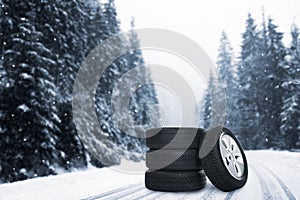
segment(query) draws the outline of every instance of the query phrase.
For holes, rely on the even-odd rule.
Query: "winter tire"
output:
[[[207,176],[214,186],[223,191],[231,191],[243,187],[246,183],[248,176],[248,170],[247,161],[243,149],[241,145],[233,134],[229,129],[222,127],[215,127],[207,132],[201,148],[199,153],[201,160],[201,162]],[[206,150],[211,149],[208,154],[203,157],[203,152],[208,151]]]
[[[147,170],[145,176],[145,185],[148,189],[157,191],[174,192],[181,192],[198,190],[204,188],[206,184],[206,177],[204,171],[202,170],[198,172],[199,171],[151,171]]]
[[[150,151],[146,153],[146,165],[149,169],[156,170],[171,170],[169,171],[176,170],[198,170],[202,169],[201,162],[198,156],[198,154],[199,150],[197,149],[180,150],[173,149],[171,150],[162,150]]]
[[[197,149],[199,148],[199,144],[203,139],[204,135],[204,131],[203,129],[191,128],[181,128],[165,127],[163,128],[155,128],[147,130],[146,135],[147,135],[146,142],[147,146],[151,149],[160,149],[168,145],[167,148],[170,149]]]

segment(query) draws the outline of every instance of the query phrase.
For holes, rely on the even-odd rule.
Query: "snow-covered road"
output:
[[[0,185],[0,199],[6,200],[17,199],[85,199],[93,200],[96,199],[122,199],[126,200],[141,199],[168,199],[172,200],[179,199],[224,199],[228,200],[243,199],[256,200],[263,199],[267,200],[276,199],[300,199],[300,153],[281,152],[271,151],[248,151],[246,154],[248,159],[249,167],[249,176],[247,184],[241,189],[227,193],[220,191],[212,185],[209,181],[204,189],[194,192],[172,193],[150,191],[144,187],[144,176],[140,174],[136,175],[120,173],[108,168],[98,169],[82,172],[76,172],[62,175],[36,179],[9,184]]]

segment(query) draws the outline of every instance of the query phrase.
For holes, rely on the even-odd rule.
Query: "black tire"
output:
[[[200,160],[198,154],[199,150],[197,149],[189,149],[185,151],[183,150],[178,150],[174,149],[170,150],[166,150],[148,151],[146,154],[146,165],[149,169],[156,170],[168,170],[172,171],[189,170],[198,170],[202,169],[201,161]]]
[[[214,186],[221,190],[226,192],[234,190],[242,187],[246,184],[248,176],[248,170],[247,161],[243,149],[241,145],[233,134],[229,129],[222,127],[217,127],[208,131],[206,135],[199,153],[201,160],[202,166],[207,176]],[[238,148],[240,152],[239,154],[232,154],[228,153],[229,157],[223,156],[224,162],[222,158],[222,154],[220,149],[224,142],[222,139],[222,144],[220,144],[221,139],[225,136],[227,138],[232,138],[236,143],[235,147],[230,146],[229,150]],[[243,169],[241,166],[237,167],[237,163],[238,163],[236,158],[243,159]],[[211,149],[208,154],[203,157],[203,152],[208,151],[206,150]],[[229,166],[230,165],[233,167],[232,170],[226,168],[225,163]],[[237,174],[240,173],[240,175],[235,177],[234,172],[231,172],[235,170]],[[228,146],[227,143],[223,146]],[[235,155],[238,155],[241,154],[241,157]],[[228,151],[223,150],[224,153]],[[232,163],[236,163],[233,166]]]
[[[206,183],[206,178],[205,174],[203,170],[199,171],[170,171],[172,172],[164,171],[151,171],[147,170],[145,176],[145,185],[148,189],[157,191],[174,192],[178,192],[193,191],[201,189],[205,187]]]
[[[177,127],[165,127],[163,128],[156,128],[150,129],[146,131],[146,137],[147,135],[146,142],[147,146],[151,149],[160,149],[168,145],[167,148],[170,149],[198,149],[199,147],[199,141],[202,141],[204,136],[204,130],[202,129],[182,127],[183,128]],[[176,136],[176,139],[173,138]]]

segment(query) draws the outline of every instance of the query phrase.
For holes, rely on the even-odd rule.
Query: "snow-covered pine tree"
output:
[[[15,56],[13,51],[10,50],[12,45],[25,52],[29,49],[23,44],[12,43],[13,38],[6,41],[2,41],[3,40],[10,37],[15,34],[19,21],[26,20],[33,26],[36,34],[30,29],[25,26],[20,28],[24,33],[27,33],[27,38],[37,39],[36,43],[31,42],[31,47],[43,55],[44,60],[51,61],[52,66],[40,65],[38,69],[46,71],[51,79],[52,83],[51,87],[55,87],[55,100],[52,102],[55,107],[56,115],[60,121],[56,125],[58,129],[54,136],[56,138],[54,152],[60,152],[61,158],[59,161],[51,160],[51,163],[55,163],[60,166],[68,170],[74,167],[82,167],[86,166],[86,162],[85,151],[77,134],[73,123],[71,106],[72,86],[78,69],[85,56],[97,43],[92,36],[96,30],[106,28],[100,26],[100,23],[95,23],[92,27],[85,27],[87,23],[93,21],[99,22],[99,14],[97,20],[93,18],[94,8],[89,7],[81,1],[71,0],[66,1],[44,1],[36,3],[31,1],[23,2],[11,2],[5,1],[0,6],[5,9],[6,16],[1,19],[1,27],[5,28],[5,31],[1,31],[2,36],[1,39],[1,44],[8,44],[3,51],[6,50],[5,59],[10,61],[21,62],[24,57]],[[4,113],[12,104],[16,103],[10,99],[0,102]],[[14,84],[14,76],[8,79],[6,75],[4,84],[9,85]],[[15,172],[16,180],[26,178],[27,174],[23,177],[19,176],[20,172]],[[38,176],[56,172],[54,169],[44,174],[37,173]],[[102,37],[98,33],[96,41],[101,41]],[[7,115],[3,115],[3,120],[10,120]],[[7,176],[4,180],[9,181],[14,180]],[[10,94],[10,88],[8,88],[5,94]],[[22,11],[17,14],[14,11],[19,9]],[[3,127],[6,134],[9,130]],[[10,142],[14,142],[14,138],[10,138]],[[13,168],[8,163],[7,168]],[[101,11],[101,7],[95,8]],[[32,108],[33,112],[38,109]],[[36,66],[40,63],[36,61]],[[48,112],[51,113],[51,108]],[[36,140],[37,144],[40,141]],[[52,101],[50,97],[48,100]],[[93,5],[99,5],[98,3]]]
[[[115,52],[114,48],[123,48],[132,47],[136,49],[116,59],[106,70],[100,79],[96,94],[96,109],[101,128],[106,134],[104,143],[112,143],[121,148],[125,152],[144,152],[144,140],[140,139],[128,134],[125,130],[120,129],[120,128],[113,117],[111,101],[113,91],[116,87],[119,81],[123,78],[126,73],[135,68],[138,67],[139,69],[135,77],[130,77],[125,80],[126,84],[122,86],[124,89],[128,89],[140,80],[145,79],[150,81],[150,77],[149,73],[143,65],[144,65],[141,52],[139,49],[139,42],[132,26],[131,36],[128,38],[121,38],[122,41],[120,41],[121,47],[117,46],[113,46],[105,47],[109,50],[105,53],[109,54]],[[147,85],[138,89],[132,97],[130,105],[124,105],[121,103],[127,103],[121,99],[123,99],[125,93],[119,93],[119,97],[121,104],[117,105],[114,109],[126,108],[132,117],[129,119],[124,116],[118,116],[118,119],[133,125],[135,123],[138,125],[145,125],[151,123],[148,114],[149,109],[148,104],[157,103],[157,100],[153,85]],[[119,23],[117,19],[114,2],[112,0],[104,4],[103,8],[102,25],[105,25],[104,31],[103,35],[107,38],[110,36],[114,36],[120,32]],[[112,148],[111,152],[107,154],[107,157],[118,157],[122,156],[119,151],[117,154]],[[118,159],[113,162],[112,164],[118,163]]]
[[[285,73],[284,82],[281,84],[284,89],[283,103],[284,103],[283,109],[281,113],[281,119],[282,123],[280,128],[283,139],[285,143],[285,148],[290,150],[293,149],[300,149],[300,45],[299,30],[297,26],[293,24],[291,34],[292,38],[292,42],[290,47],[287,51],[287,55],[286,55],[284,63]]]
[[[249,149],[254,149],[259,148],[260,143],[265,141],[261,133],[259,124],[260,122],[260,114],[258,111],[258,104],[257,100],[260,95],[260,91],[258,87],[258,81],[262,79],[261,75],[262,75],[259,62],[259,59],[261,55],[260,52],[262,41],[259,35],[260,34],[254,21],[254,20],[249,13],[246,22],[246,29],[242,36],[243,38],[241,46],[241,53],[237,71],[237,79],[238,85],[237,90],[234,97],[237,108],[236,111],[236,123],[235,127],[237,135],[242,144],[244,148]]]
[[[118,146],[125,151],[134,152],[140,152],[144,151],[144,146],[143,139],[133,137],[119,128],[112,117],[112,110],[111,103],[112,93],[121,77],[135,67],[141,66],[138,74],[133,78],[126,80],[126,89],[140,79],[145,79],[150,80],[149,72],[142,66],[144,65],[141,52],[139,49],[139,42],[132,26],[132,30],[130,38],[122,38],[120,42],[121,47],[117,46],[109,46],[105,56],[108,56],[116,50],[118,50],[113,48],[125,48],[129,46],[137,49],[116,59],[105,71],[99,82],[96,93],[96,109],[100,125],[105,134],[103,141],[106,145]],[[114,1],[110,0],[102,5],[102,9],[96,10],[93,11],[93,18],[95,22],[90,24],[88,30],[91,34],[89,42],[94,47],[106,39],[120,33],[120,28]],[[123,115],[118,118],[131,124],[128,120],[133,120],[136,124],[143,125],[151,123],[148,114],[148,103],[158,103],[153,85],[147,85],[141,88],[134,94],[140,94],[133,97],[130,105],[117,105],[120,107],[127,107],[129,112],[133,116],[132,119],[125,119]],[[110,161],[104,164],[113,164],[118,163],[118,159],[121,155],[120,152],[115,152],[113,150],[105,155]],[[102,165],[92,157],[92,163],[98,166]],[[120,100],[125,94],[120,93]],[[85,130],[91,132],[94,130]],[[115,157],[118,157],[115,161]]]
[[[205,91],[204,96],[201,102],[200,103],[200,116],[201,120],[199,126],[200,127],[206,129],[208,129],[210,125],[212,114],[212,103],[211,92],[215,91],[215,83],[214,76],[212,72],[210,72],[209,80],[208,83],[207,88]]]
[[[61,163],[62,157],[62,153],[58,150],[56,146],[58,140],[59,126],[60,120],[57,113],[56,101],[57,91],[54,84],[54,77],[49,73],[55,66],[55,61],[51,51],[39,41],[44,34],[37,29],[33,19],[37,14],[35,9],[39,3],[35,2],[13,1],[4,0],[1,5],[5,14],[1,19],[1,24],[5,24],[7,29],[2,36],[2,40],[5,42],[3,66],[6,72],[6,88],[2,95],[5,95],[1,103],[1,107],[2,115],[0,119],[2,128],[0,146],[1,155],[0,180],[3,182],[8,182],[52,174],[55,174],[55,167]]]
[[[118,163],[122,153],[123,153],[128,150],[128,141],[130,141],[135,145],[136,142],[132,141],[131,140],[130,136],[127,136],[126,133],[121,130],[115,122],[113,117],[111,100],[113,91],[117,84],[120,79],[124,73],[128,71],[129,66],[125,55],[123,55],[115,60],[111,65],[107,67],[105,71],[99,81],[96,92],[96,108],[99,122],[102,130],[105,134],[103,137],[102,142],[107,146],[108,142],[112,144],[111,147],[106,147],[108,148],[108,152],[104,159],[110,160],[105,163],[105,164],[109,165]],[[104,39],[115,36],[116,34],[120,33],[119,20],[118,22],[117,15],[115,5],[113,0],[110,0],[101,7],[103,6],[101,23],[104,31],[103,33]],[[121,38],[120,43],[116,46],[113,45],[105,47],[107,50],[105,56],[110,57],[114,52],[120,50],[114,48],[126,48],[127,42],[126,38]],[[124,150],[125,151],[117,153],[118,149],[117,148]],[[114,157],[117,158],[110,159]]]
[[[64,154],[64,169],[69,170],[75,167],[78,168],[87,166],[85,152],[80,140],[76,132],[72,117],[72,109],[71,105],[72,95],[72,88],[76,73],[88,49],[87,46],[87,39],[88,35],[86,29],[85,24],[89,19],[88,10],[81,1],[73,0],[69,0],[67,1],[46,1],[40,2],[37,8],[39,17],[40,18],[34,22],[38,25],[38,29],[43,32],[43,36],[40,41],[51,51],[55,58],[56,64],[55,68],[52,69],[52,73],[55,78],[55,84],[58,89],[59,93],[56,104],[58,109],[58,114],[61,120],[59,126],[60,130],[59,140],[57,146]]]
[[[286,50],[282,42],[283,33],[277,31],[277,26],[274,24],[272,19],[269,18],[267,28],[262,37],[267,40],[262,43],[266,45],[262,49],[262,58],[260,63],[262,67],[260,71],[262,74],[262,78],[258,80],[260,85],[259,86],[260,96],[257,100],[259,101],[259,105],[258,109],[261,115],[262,123],[259,125],[262,126],[262,134],[267,136],[265,140],[266,140],[266,147],[283,148],[284,144],[280,135],[280,127],[281,121],[279,117],[281,113],[283,105],[282,99],[284,92],[282,85],[284,78],[284,68],[282,65],[284,58],[286,54]]]
[[[131,100],[129,107],[131,114],[136,125],[141,125],[149,128],[159,126],[159,121],[160,115],[158,110],[151,110],[152,116],[150,114],[151,105],[157,104],[158,102],[155,90],[154,85],[150,83],[151,81],[150,73],[146,67],[143,59],[139,41],[138,37],[134,29],[134,17],[131,23],[131,28],[130,35],[128,39],[129,44],[133,51],[128,54],[128,65],[132,69],[136,69],[138,73],[134,80],[128,80],[129,84],[133,84],[135,82],[140,86],[135,92],[132,96]],[[144,151],[146,146],[145,147],[144,139],[138,139],[141,143],[141,150]],[[138,84],[144,82],[149,82],[149,84],[142,85]],[[138,132],[136,135],[139,136]]]
[[[230,127],[228,128],[234,129],[235,125],[235,115],[236,111],[235,107],[234,96],[233,96],[236,90],[235,86],[236,86],[235,78],[234,75],[235,71],[233,50],[230,43],[226,33],[223,31],[221,36],[219,50],[218,48],[217,64],[219,75],[218,79],[219,78],[222,85],[219,86],[219,89],[225,90],[226,94],[226,110],[225,117],[225,126]]]
[[[3,89],[5,86],[6,81],[5,80],[5,71],[3,67],[4,58],[5,48],[6,43],[4,39],[4,34],[8,34],[6,33],[11,31],[11,29],[7,27],[9,27],[11,23],[10,18],[2,18],[4,19],[0,20],[0,95],[2,96],[1,94]],[[2,0],[0,0],[0,12],[1,16],[4,16],[5,14],[2,5],[4,5],[2,2]],[[1,104],[1,99],[0,102]],[[0,116],[1,118],[1,113]]]
[[[8,181],[19,180],[35,176],[41,176],[55,173],[55,166],[60,166],[67,170],[77,167],[86,167],[86,153],[77,134],[73,121],[71,104],[72,98],[72,90],[77,71],[85,57],[93,48],[109,37],[120,32],[119,23],[116,17],[116,12],[113,0],[101,6],[96,0],[84,1],[71,0],[63,1],[50,1],[46,0],[39,2],[31,1],[15,1],[1,0],[1,10],[4,15],[0,20],[1,26],[1,51],[4,58],[1,58],[4,70],[0,72],[1,76],[1,81],[5,86],[1,92],[2,99],[0,103],[1,137],[0,145],[1,149],[5,149],[0,160],[0,170],[2,181]],[[125,55],[116,60],[110,67],[99,86],[101,89],[96,99],[96,108],[101,126],[108,135],[107,144],[129,151],[139,152],[143,151],[142,142],[129,136],[114,126],[111,116],[110,94],[118,79],[132,67],[129,63],[139,64],[142,60],[141,55],[134,52],[130,59]],[[150,88],[144,90],[140,99],[135,101],[141,108],[143,117],[138,116],[136,120],[148,124],[147,105],[143,102],[146,100],[157,102],[153,86],[146,86]],[[102,149],[106,157],[114,163],[118,162],[120,151],[107,153],[106,149]],[[94,132],[86,125],[89,123],[82,112],[83,118],[82,124],[88,132]],[[130,45],[125,37],[122,45]],[[39,159],[43,162],[39,164]],[[34,166],[29,165],[34,162]]]
[[[120,23],[118,19],[117,18],[117,13],[115,5],[114,0],[108,0],[108,2],[103,5],[103,9],[104,23],[105,24],[108,36],[114,35],[119,33],[121,29],[120,28]]]

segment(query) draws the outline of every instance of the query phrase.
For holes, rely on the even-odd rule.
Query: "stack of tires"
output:
[[[149,149],[146,154],[146,165],[149,169],[145,175],[145,184],[148,189],[159,191],[168,191],[172,192],[187,191],[192,191],[202,189],[206,184],[206,176],[201,164],[199,157],[199,142],[203,140],[204,136],[204,132],[202,129],[190,128],[155,128],[147,131],[147,136],[146,143]]]
[[[145,175],[145,184],[148,189],[159,191],[180,192],[198,190],[204,188],[206,184],[206,174],[212,184],[223,191],[231,191],[243,187],[247,181],[248,175],[248,168],[246,158],[242,147],[232,132],[229,129],[219,126],[203,132],[203,129],[177,127],[179,128],[156,128],[147,130],[147,136],[146,143],[149,149],[146,154],[146,164],[149,169]]]

